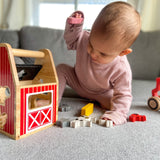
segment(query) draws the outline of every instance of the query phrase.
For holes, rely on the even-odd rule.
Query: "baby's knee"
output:
[[[66,64],[59,64],[56,68],[57,73],[58,77],[62,76],[66,76],[65,77],[69,75],[72,75],[74,71],[74,68]]]
[[[65,64],[58,64],[60,65],[56,66],[56,69],[57,71],[65,69],[67,65]]]
[[[57,74],[60,75],[58,74],[62,74],[66,73],[66,71],[67,65],[65,64],[59,64],[56,68]]]

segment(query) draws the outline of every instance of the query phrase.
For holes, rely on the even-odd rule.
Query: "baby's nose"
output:
[[[96,53],[96,51],[94,49],[89,46],[88,46],[87,50],[90,55],[92,59],[96,59],[98,57],[98,53]]]

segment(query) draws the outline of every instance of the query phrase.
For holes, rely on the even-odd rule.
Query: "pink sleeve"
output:
[[[76,23],[77,24],[70,24],[71,20],[70,22],[70,19],[74,13],[78,12],[82,14],[82,17],[84,17],[83,13],[79,11],[74,12],[70,17],[67,18],[64,34],[64,38],[67,45],[67,48],[70,50],[76,50],[77,46],[77,42],[82,32],[83,22],[83,21],[82,19],[80,24]]]
[[[129,111],[131,104],[132,100],[131,87],[131,83],[132,79],[131,72],[125,72],[123,73],[119,72],[119,78],[118,76],[114,82],[112,82],[112,83],[114,87],[114,91],[113,96],[111,103],[112,107],[111,111],[106,111],[104,115],[100,118],[106,118],[110,119],[117,125],[123,124],[127,122],[127,114]]]

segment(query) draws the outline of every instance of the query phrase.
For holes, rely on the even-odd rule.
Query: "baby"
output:
[[[91,32],[86,31],[82,30],[84,16],[81,11],[76,11],[68,18],[66,22],[66,26],[64,34],[64,38],[66,42],[67,46],[69,50],[76,50],[76,63],[74,67],[65,64],[61,64],[57,66],[57,72],[59,80],[59,103],[60,103],[66,84],[72,88],[82,97],[99,102],[100,106],[106,109],[105,114],[100,118],[108,120],[112,120],[115,125],[123,124],[126,122],[127,114],[131,105],[132,100],[131,87],[132,75],[130,67],[126,55],[133,51],[129,48],[133,43],[139,34],[141,25],[139,13],[129,4],[124,2],[114,2],[104,7],[96,19],[92,27]]]

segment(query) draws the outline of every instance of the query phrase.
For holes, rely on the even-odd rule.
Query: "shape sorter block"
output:
[[[92,127],[92,122],[90,117],[79,117],[75,120],[70,121],[70,127],[74,128],[83,127]]]
[[[109,120],[107,120],[99,119],[98,124],[102,126],[104,126],[108,128],[114,127],[113,126],[113,121]]]
[[[131,114],[129,117],[129,121],[133,122],[137,121],[141,121],[142,122],[146,121],[146,116],[145,115],[141,115],[134,113],[136,114]]]
[[[58,109],[59,111],[63,112],[67,112],[71,110],[71,107],[66,104],[61,104]]]
[[[1,43],[0,46],[0,91],[2,94],[0,97],[0,122],[1,120],[0,132],[14,139],[18,139],[39,131],[46,128],[52,126],[56,122],[57,118],[58,108],[57,103],[58,105],[58,82],[57,75],[52,55],[49,50],[45,49],[38,51],[34,51],[18,49],[13,49],[10,45],[5,43]],[[41,66],[36,74],[31,69],[32,77],[28,76],[29,79],[23,79],[23,75],[20,80],[17,72],[18,71],[17,66],[14,59],[15,56],[22,57],[30,57],[35,59],[35,62],[33,66]],[[48,103],[41,104],[37,102],[40,100],[46,101]],[[21,72],[25,73],[25,69]],[[23,74],[26,75],[27,73]],[[3,119],[6,118],[6,120]]]
[[[83,107],[82,106],[81,112],[81,116],[88,116],[92,114],[93,113],[94,105],[93,103],[88,103],[88,104]]]
[[[63,118],[59,120],[56,122],[56,125],[62,128],[66,127],[70,127],[70,120],[65,118]]]

